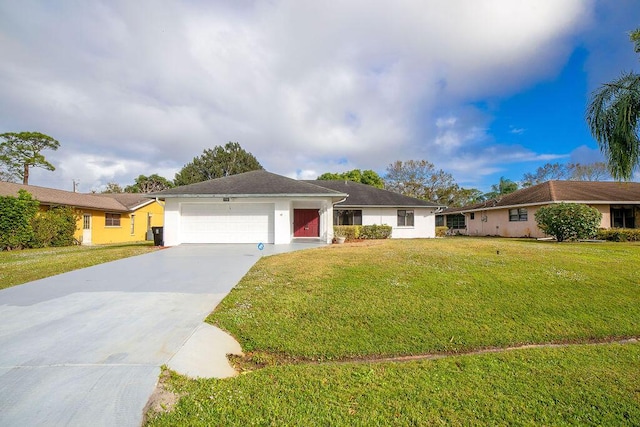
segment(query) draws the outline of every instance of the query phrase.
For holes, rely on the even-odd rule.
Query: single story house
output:
[[[334,225],[365,225],[384,224],[392,226],[392,238],[435,238],[435,212],[445,207],[435,203],[403,195],[356,182],[340,180],[316,180],[314,181],[305,181],[319,186],[348,194],[346,200],[334,204]]]
[[[438,206],[432,203],[409,198],[361,184],[326,181],[310,181],[296,180],[262,170],[258,170],[178,187],[150,194],[165,203],[164,244],[170,246],[186,243],[257,243],[288,244],[294,239],[313,239],[328,243],[333,240],[333,223],[388,224],[394,226],[393,237],[431,237],[435,236],[434,213]],[[410,233],[418,229],[422,233]],[[376,200],[371,194],[378,194]]]
[[[87,194],[30,185],[26,185],[0,181],[0,196],[11,196],[16,197],[21,189],[31,194],[40,204],[40,209],[44,210],[57,206],[69,206],[74,208],[80,213],[75,238],[84,245],[133,242],[146,240],[150,235],[151,226],[163,226],[163,208],[160,203],[141,194]]]
[[[595,207],[602,215],[600,228],[638,228],[640,224],[640,183],[630,182],[566,181],[548,181],[543,183],[516,191],[499,198],[460,208],[447,209],[441,213],[447,222],[452,218],[464,217],[464,227],[459,227],[457,231],[463,234],[475,236],[532,237],[543,237],[546,235],[536,226],[535,213],[540,207],[556,203],[580,203]]]

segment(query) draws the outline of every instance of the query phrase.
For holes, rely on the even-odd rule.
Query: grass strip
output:
[[[125,244],[90,246],[77,246],[9,251],[0,252],[0,289],[2,289],[78,269],[107,262],[151,252],[157,250],[150,241],[143,243]]]
[[[439,425],[640,425],[640,344],[606,344],[518,350],[497,354],[457,356],[437,360],[400,363],[365,363],[290,365],[267,368],[234,378],[222,380],[190,380],[173,373],[165,386],[182,396],[171,413],[150,415],[148,426],[200,425],[249,426],[315,426],[338,425],[363,426],[388,425],[398,426]]]

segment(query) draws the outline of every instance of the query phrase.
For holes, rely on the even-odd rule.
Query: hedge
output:
[[[77,223],[79,219],[79,215],[72,207],[55,207],[47,211],[38,213],[32,220],[34,235],[29,247],[36,248],[49,247],[72,246],[75,242],[74,234],[77,228]]]
[[[362,226],[358,225],[344,225],[340,226],[334,226],[334,236],[339,237],[344,237],[348,240],[354,240],[359,238]]]
[[[0,197],[0,250],[5,250],[22,249],[28,247],[34,235],[32,225],[32,221],[38,210],[39,202],[33,199],[31,195],[24,190],[19,190],[18,197],[6,196]]]
[[[618,242],[636,241],[640,241],[640,229],[613,228],[609,229],[602,229],[598,230],[597,235],[597,239]]]
[[[359,237],[362,239],[386,239],[391,237],[392,231],[392,227],[388,225],[377,225],[372,225],[362,226]]]
[[[435,233],[436,237],[445,237],[448,230],[448,227],[444,226],[437,226],[435,229]]]
[[[346,238],[346,240],[369,239],[386,239],[391,237],[392,231],[392,227],[387,225],[377,225],[369,225],[363,226],[359,225],[341,226],[334,226],[334,236],[339,237],[341,236]]]

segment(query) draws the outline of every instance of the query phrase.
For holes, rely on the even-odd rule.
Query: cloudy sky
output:
[[[395,160],[426,159],[452,174],[461,185],[486,190],[502,176],[516,180],[546,162],[600,161],[599,152],[583,121],[589,93],[603,82],[640,66],[626,33],[640,25],[639,0],[446,0],[355,0],[323,1],[291,0],[93,1],[89,0],[27,1],[0,0],[0,132],[41,131],[61,141],[59,151],[43,153],[57,168],[55,172],[33,170],[31,184],[71,190],[73,179],[80,182],[80,191],[101,190],[107,182],[131,184],[136,176],[157,173],[170,179],[185,164],[206,149],[234,140],[257,157],[266,170],[292,177],[313,178],[324,172],[340,172],[356,168],[372,169],[383,175],[388,164]]]

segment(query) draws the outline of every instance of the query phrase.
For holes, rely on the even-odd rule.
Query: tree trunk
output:
[[[29,164],[25,162],[24,166],[23,179],[23,183],[24,185],[28,185],[29,175]]]

